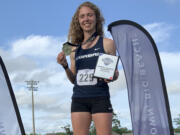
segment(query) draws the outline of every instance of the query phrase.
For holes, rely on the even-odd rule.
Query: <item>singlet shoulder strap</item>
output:
[[[100,36],[95,46],[97,47],[104,48],[103,45],[103,38],[104,37]]]

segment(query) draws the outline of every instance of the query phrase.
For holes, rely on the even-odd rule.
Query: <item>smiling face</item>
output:
[[[95,32],[96,30],[96,17],[95,13],[91,8],[84,6],[80,8],[78,18],[80,26],[84,32]]]
[[[68,41],[71,41],[71,43],[76,44],[80,44],[82,43],[84,39],[85,33],[88,34],[86,33],[92,34],[96,31],[98,35],[103,36],[104,36],[103,28],[104,20],[104,19],[98,7],[92,3],[90,2],[85,2],[80,5],[79,6],[76,10],[76,11],[73,16],[72,19],[68,36]]]

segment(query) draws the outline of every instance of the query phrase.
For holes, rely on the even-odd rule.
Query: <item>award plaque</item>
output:
[[[98,58],[94,73],[94,77],[106,79],[111,80],[113,80],[114,75],[116,68],[117,65],[119,60],[119,56],[115,56],[107,54],[103,54],[102,52]]]

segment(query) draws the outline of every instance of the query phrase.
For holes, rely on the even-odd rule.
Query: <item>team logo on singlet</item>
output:
[[[81,55],[76,58],[76,61],[82,59],[91,58],[92,57],[99,56],[99,52],[95,53],[92,53],[84,55]]]
[[[108,65],[114,62],[113,61],[113,60],[109,58],[103,58],[102,60],[105,66],[106,65],[107,66]]]

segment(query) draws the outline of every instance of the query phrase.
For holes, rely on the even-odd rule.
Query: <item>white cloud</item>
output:
[[[169,40],[170,36],[171,36],[171,32],[174,28],[174,26],[168,24],[163,22],[154,22],[154,23],[143,25],[143,26],[152,36],[156,43],[160,43],[165,42],[168,40]],[[107,30],[107,25],[106,27],[105,25],[104,30],[105,37],[112,39],[112,36],[110,32],[108,31]]]
[[[0,48],[0,55],[1,57],[5,56],[8,57],[9,55],[8,51],[3,50],[5,49]]]
[[[155,23],[149,24],[144,25],[144,26],[152,36],[156,43],[160,43],[165,42],[168,40],[169,40],[171,34],[170,33],[173,28],[173,26],[165,23],[160,22],[162,23],[156,22]]]
[[[57,54],[61,51],[61,46],[65,39],[64,37],[60,38],[53,37],[49,36],[40,36],[32,35],[25,38],[19,39],[11,43],[10,47],[13,47],[6,50],[0,49],[0,51],[1,55],[4,60],[7,70],[13,83],[24,83],[25,80],[29,80],[33,79],[38,80],[42,82],[47,83],[47,85],[52,84],[58,83],[59,82],[54,79],[55,78],[62,81],[65,77],[65,73],[61,74],[60,72],[56,73],[58,69],[61,69],[59,65],[56,62],[56,58]],[[61,79],[55,76],[63,77]]]
[[[12,76],[20,78],[22,74],[22,78],[28,74],[29,77],[31,73],[34,78],[36,73],[36,79],[38,75],[40,79],[41,77],[42,79],[41,75],[44,75],[44,79],[46,74],[47,75],[52,71],[52,67],[53,69],[57,68],[58,64],[56,62],[56,58],[57,54],[61,51],[62,46],[61,46],[65,39],[64,37],[60,38],[48,36],[30,35],[32,36],[25,37],[27,38],[18,39],[10,44],[10,48],[6,49],[7,50],[0,49],[0,53],[5,63],[7,69],[9,73],[15,73],[17,74]],[[47,68],[51,67],[50,68],[50,69]],[[49,72],[46,71],[50,70],[49,71]],[[42,69],[45,68],[47,69]]]
[[[175,81],[168,83],[167,84],[167,88],[169,92],[180,92],[180,87],[179,83],[180,85],[180,80],[176,81]]]
[[[171,92],[180,92],[180,78],[179,80],[180,72],[180,64],[179,60],[180,56],[180,52],[173,53],[167,52],[161,52],[160,55],[163,69],[166,82],[167,88],[168,91]]]
[[[29,95],[31,95],[30,91],[26,90],[23,88],[21,88],[21,89],[15,92],[15,94],[17,102],[20,107],[25,106],[25,107],[29,106],[30,103],[31,105],[31,96]]]
[[[171,52],[160,52],[160,56],[162,61],[163,66],[165,66],[165,68],[169,69],[167,70],[172,70],[172,71],[176,70],[176,73],[180,73],[179,71],[180,65],[179,59],[180,57],[180,52],[173,52],[175,53]]]
[[[121,70],[119,70],[119,76],[117,80],[110,83],[109,84],[109,88],[112,96],[116,94],[119,90],[125,90],[127,86],[126,85],[126,81],[124,72],[121,68]]]
[[[37,64],[36,62],[32,60],[27,58],[27,57],[20,56],[18,57],[12,57],[6,60],[5,61],[5,62],[8,72],[12,73],[21,72],[28,72],[33,70],[37,68]]]
[[[58,38],[49,36],[32,35],[25,38],[19,39],[12,43],[12,55],[16,57],[19,56],[23,55],[27,56],[40,57],[49,57],[54,56],[60,51],[62,43],[67,39],[63,38],[62,37],[61,42]],[[58,49],[59,47],[59,51]]]

